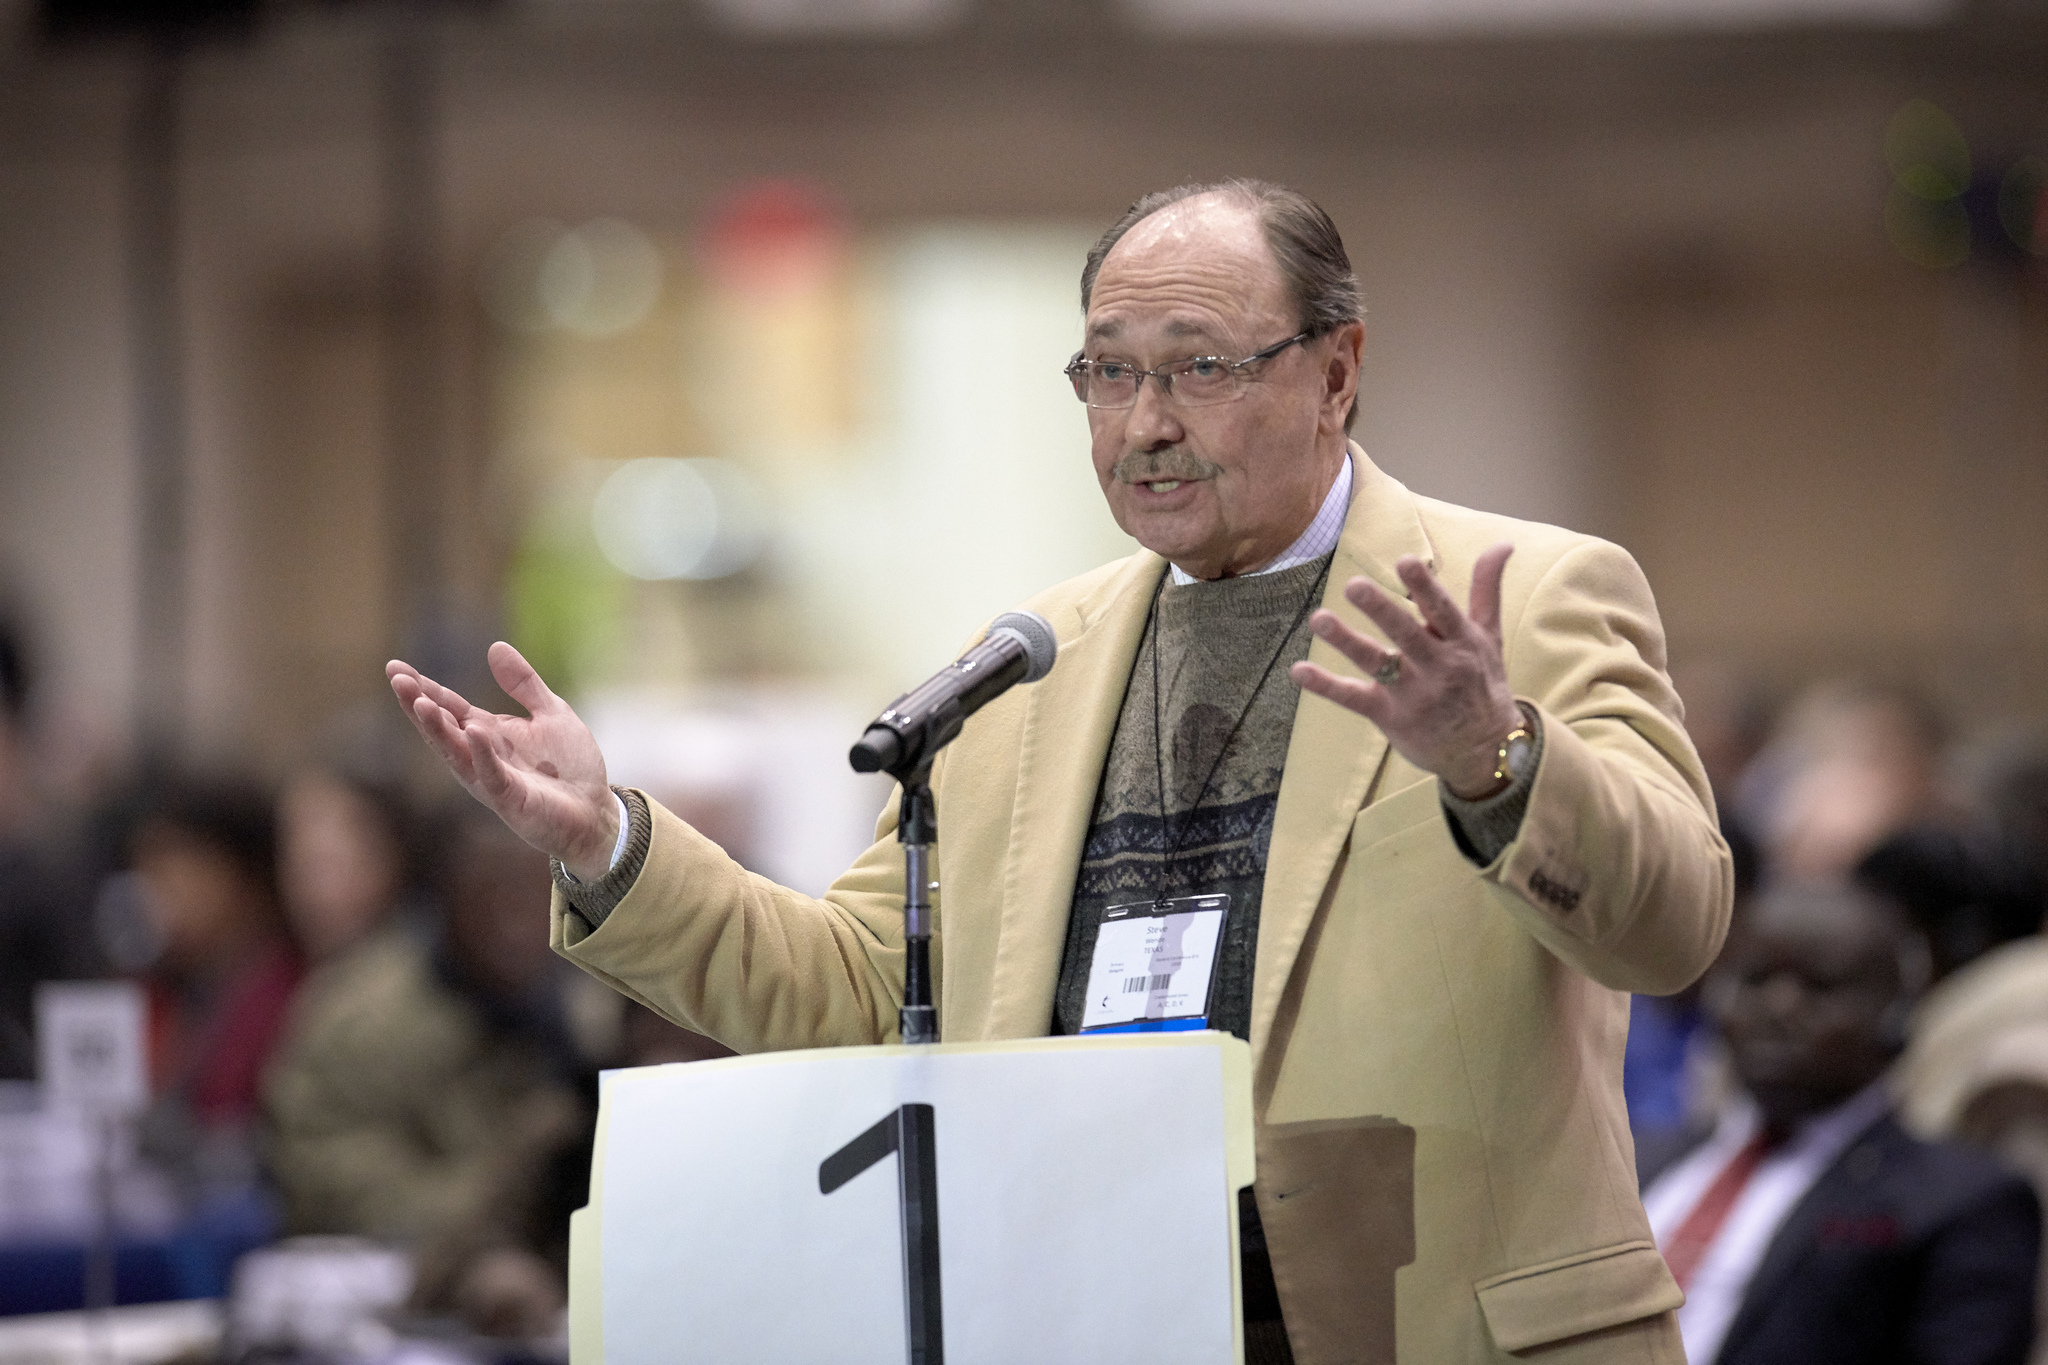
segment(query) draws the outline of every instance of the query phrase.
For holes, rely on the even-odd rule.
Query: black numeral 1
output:
[[[827,1196],[894,1152],[898,1157],[898,1187],[909,1365],[943,1365],[934,1109],[929,1104],[904,1104],[824,1160],[819,1167],[819,1188]]]

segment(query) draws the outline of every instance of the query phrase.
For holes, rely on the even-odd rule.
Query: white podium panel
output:
[[[1235,1190],[1253,1179],[1248,1048],[1227,1034],[1188,1033],[984,1044],[827,1049],[619,1071],[606,1075],[590,1204],[572,1220],[571,1342],[574,1365],[771,1365],[923,1365],[1096,1360],[1231,1365],[1239,1359]]]

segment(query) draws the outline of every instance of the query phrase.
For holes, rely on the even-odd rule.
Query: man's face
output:
[[[1286,350],[1254,367],[1240,397],[1227,402],[1187,408],[1147,378],[1131,408],[1089,409],[1094,467],[1117,524],[1143,545],[1200,577],[1213,578],[1258,568],[1284,550],[1311,522],[1344,454],[1343,420],[1353,393],[1362,327],[1355,325]],[[1145,370],[1192,356],[1245,357],[1292,336],[1301,326],[1255,213],[1226,198],[1204,196],[1174,204],[1139,222],[1109,253],[1096,277],[1086,318],[1086,359],[1125,361]]]
[[[1729,1045],[1736,1075],[1769,1119],[1783,1125],[1823,1112],[1860,1090],[1883,1071],[1893,1056],[1885,1025],[1886,1012],[1901,998],[1902,931],[1891,908],[1864,892],[1847,887],[1789,884],[1765,892],[1739,919],[1707,988],[1707,999]]]

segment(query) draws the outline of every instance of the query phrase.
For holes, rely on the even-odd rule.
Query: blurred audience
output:
[[[289,1231],[361,1234],[410,1246],[418,1261],[416,1307],[459,1314],[480,1330],[503,1336],[537,1336],[549,1331],[566,1302],[566,1207],[581,1205],[594,1119],[594,1059],[575,1037],[566,1000],[568,967],[548,946],[549,864],[481,807],[466,802],[436,849],[435,888],[444,913],[437,935],[392,922],[333,960],[295,1012],[291,1037],[269,1074],[266,1096],[272,1170],[282,1193]]]
[[[1710,1121],[1726,1093],[1725,1060],[1701,1002],[1702,982],[1698,981],[1671,996],[1633,996],[1624,1059],[1623,1085],[1631,1129],[1639,1147],[1656,1152],[1687,1141],[1693,1130]],[[1760,875],[1757,850],[1741,826],[1724,819],[1722,832],[1732,851],[1737,912],[1754,892]]]
[[[2048,912],[2048,727],[2039,727],[2007,738],[1993,750],[1982,774],[1977,796],[2001,845],[2031,872],[2036,887],[2043,892],[2044,912]]]
[[[1959,1138],[1984,1148],[2030,1179],[2039,1193],[2048,1200],[2048,938],[2036,935],[2001,948],[1950,976],[1929,996],[1915,1016],[1910,1046],[1900,1064],[1898,1086],[1904,1120],[1915,1133],[1926,1138]]]
[[[1686,730],[1698,753],[1726,826],[1730,821],[1740,778],[1771,736],[1772,713],[1763,691],[1743,670],[1724,660],[1708,659],[1672,666],[1673,682],[1684,701]]]
[[[38,981],[86,978],[104,971],[93,941],[85,899],[66,859],[55,857],[38,822],[47,815],[35,786],[27,720],[31,679],[27,651],[18,629],[0,618],[0,1081],[32,1079],[37,1061],[33,1033],[33,989]]]
[[[369,937],[393,915],[415,876],[416,841],[404,793],[395,786],[325,768],[303,769],[286,783],[279,800],[280,875],[285,909],[293,931],[309,962],[316,967],[332,962]]]
[[[1816,685],[1795,702],[1769,742],[1744,773],[1734,794],[1737,817],[1758,842],[1768,875],[1816,880],[1843,875],[1890,835],[1906,825],[1931,818],[1946,806],[1939,779],[1944,729],[1932,707],[1920,696],[1903,688],[1862,680],[1840,680]]]
[[[202,1146],[215,1135],[243,1133],[256,1113],[261,1075],[277,1040],[303,966],[287,933],[278,899],[275,825],[268,795],[251,783],[222,779],[177,779],[146,790],[130,828],[127,848],[157,951],[143,978],[149,1001],[149,1062],[159,1108],[151,1129],[160,1143],[182,1127]]]
[[[1885,1078],[1904,1040],[1911,1006],[1933,976],[1932,956],[1907,907],[1861,884],[1782,879],[1747,902],[1705,990],[1708,1012],[1725,1039],[1741,1093],[1697,1147],[1645,1165],[1645,1202],[1660,1249],[1688,1296],[1679,1318],[1688,1357],[1695,1365],[1830,1361],[1988,1364],[2025,1361],[2032,1337],[2040,1232],[2040,1206],[2026,1183],[1967,1146],[1910,1137],[1895,1117]]]
[[[1903,908],[1930,946],[1934,979],[1940,980],[2001,945],[2038,932],[2042,923],[2041,891],[2033,874],[1988,833],[1953,824],[1922,824],[1900,829],[1863,857],[1849,874],[1857,884]]]
[[[1925,1000],[1914,1019],[1911,1044],[1898,1070],[1903,1119],[1916,1134],[1928,1138],[1956,1138],[1980,1146],[2029,1179],[2040,1197],[2048,1201],[2048,939],[2042,935],[2041,912],[2048,875],[2048,739],[2008,744],[1988,769],[1979,795],[2003,850],[2019,868],[1992,883],[2007,894],[1997,909],[1968,915],[2000,927],[2032,930],[1954,970]],[[2037,1333],[2036,1362],[2048,1362],[2048,1323]],[[2048,1283],[2043,1283],[2041,1309],[2048,1313]]]

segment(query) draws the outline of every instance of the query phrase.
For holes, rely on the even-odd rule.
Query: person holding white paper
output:
[[[1364,337],[1360,294],[1334,223],[1305,196],[1260,182],[1232,181],[1147,195],[1104,235],[1083,268],[1084,343],[1066,373],[1089,412],[1094,466],[1113,514],[1144,549],[1026,602],[1056,629],[1061,651],[1051,674],[976,713],[931,773],[941,821],[937,963],[943,1036],[964,1042],[1110,1027],[1215,1026],[1251,1042],[1260,1172],[1245,1231],[1246,1358],[1255,1361],[1682,1360],[1671,1313],[1681,1298],[1655,1249],[1635,1190],[1619,1074],[1630,992],[1672,992],[1705,970],[1725,933],[1733,879],[1706,782],[1664,668],[1663,635],[1647,585],[1625,551],[1572,532],[1454,507],[1409,493],[1349,441]],[[590,732],[508,644],[490,651],[494,674],[529,717],[493,716],[398,661],[388,671],[408,715],[470,790],[558,863],[554,945],[587,969],[680,1023],[744,1051],[891,1041],[903,985],[902,862],[890,803],[872,848],[819,900],[755,877],[638,791],[612,791]]]

